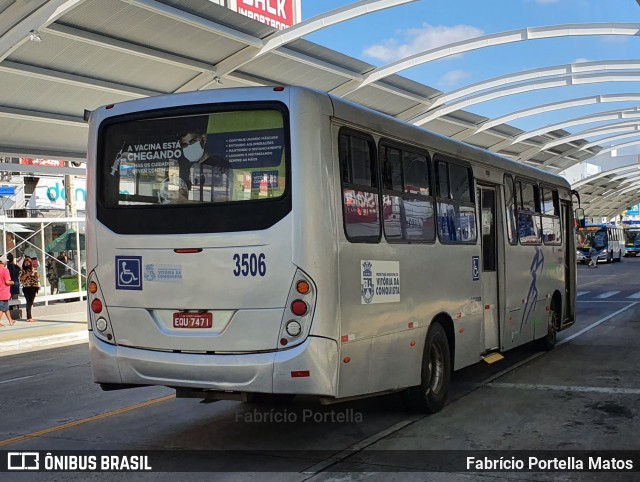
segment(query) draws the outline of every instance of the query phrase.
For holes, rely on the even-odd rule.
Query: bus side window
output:
[[[559,245],[562,241],[562,233],[560,216],[558,191],[547,187],[541,187],[542,209],[542,232],[543,242],[547,245]]]
[[[431,194],[431,185],[429,159],[426,155],[415,152],[404,146],[390,146],[383,142],[380,147],[379,156],[382,169],[383,204],[383,223],[385,235],[388,241],[431,242],[435,240],[434,206]]]
[[[436,165],[437,187],[438,185],[437,215],[438,233],[440,241],[444,243],[473,243],[477,242],[476,219],[476,211],[472,189],[473,181],[472,172],[470,168],[453,162],[437,160]]]
[[[518,212],[518,234],[520,243],[524,245],[537,244],[541,244],[541,233],[540,200],[538,186],[532,183],[523,181],[517,181],[519,211]]]
[[[504,180],[505,192],[505,208],[508,236],[510,244],[515,245],[518,243],[518,233],[516,227],[516,214],[517,210],[516,195],[516,191],[513,179],[511,175],[505,174]]]
[[[350,242],[378,242],[380,238],[380,223],[376,156],[375,143],[371,137],[365,134],[348,130],[341,130],[338,144],[342,178],[342,195],[345,233]]]

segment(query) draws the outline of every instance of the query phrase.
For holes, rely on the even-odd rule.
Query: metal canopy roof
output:
[[[585,212],[592,217],[610,217],[612,213],[618,214],[630,207],[640,203],[640,164],[636,163],[602,172],[575,183],[573,187],[580,193],[582,203],[585,208]]]
[[[361,1],[281,32],[205,0],[0,0],[0,155],[84,160],[88,131],[83,119],[83,110],[140,97],[192,90],[257,85],[302,85],[340,95],[349,100],[394,116],[421,124],[428,129],[536,166],[556,172],[595,156],[602,148],[562,129],[570,124],[529,133],[460,109],[466,106],[463,99],[448,103],[445,93],[401,76],[397,72],[411,65],[411,59],[380,68],[299,38],[313,30],[377,10],[402,4],[409,0],[375,0]],[[513,32],[492,35],[493,42],[519,41],[553,35],[602,35],[607,29],[619,35],[638,34],[639,24],[606,25],[602,24],[528,28],[524,39],[508,40]],[[479,47],[476,39],[457,46],[456,52]],[[417,54],[421,60],[444,55],[439,51]],[[562,74],[575,78],[580,70],[569,67]],[[468,89],[471,96],[486,91],[478,87]],[[432,110],[434,105],[440,109],[455,106],[444,114]],[[561,75],[551,67],[546,74]],[[603,64],[601,70],[611,70],[611,64]],[[516,112],[500,122],[517,118]],[[488,95],[502,95],[490,89]]]

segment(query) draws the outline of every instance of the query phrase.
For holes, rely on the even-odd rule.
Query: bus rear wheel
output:
[[[559,315],[558,303],[552,303],[551,310],[548,323],[548,332],[546,336],[535,341],[535,345],[537,349],[545,351],[549,351],[555,347],[557,340],[557,332],[559,327],[560,313]]]
[[[405,393],[405,402],[409,408],[420,412],[435,413],[441,410],[445,405],[450,385],[451,373],[451,364],[449,344],[445,330],[440,323],[434,322],[428,331],[423,354],[421,376],[421,385],[408,388]]]

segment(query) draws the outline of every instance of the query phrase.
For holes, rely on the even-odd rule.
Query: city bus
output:
[[[596,225],[589,225],[576,229],[576,253],[577,261],[583,263],[588,263],[590,259],[590,251],[591,247],[595,248],[598,261],[604,261],[608,263],[615,261],[620,261],[625,254],[625,237],[622,228],[616,225],[604,224],[598,224]]]
[[[625,251],[624,256],[637,256],[640,252],[640,224],[624,224],[623,226],[625,246]]]
[[[90,125],[87,170],[87,256],[90,351],[94,381],[105,390],[157,385],[175,388],[178,397],[251,401],[255,397],[310,395],[325,404],[399,391],[410,406],[425,412],[439,411],[445,403],[453,371],[483,361],[494,362],[514,347],[534,342],[545,350],[554,347],[557,333],[574,323],[576,273],[571,188],[563,178],[442,136],[321,92],[295,86],[211,90],[154,97],[102,107],[86,115]]]

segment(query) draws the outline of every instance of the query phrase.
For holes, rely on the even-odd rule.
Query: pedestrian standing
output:
[[[9,301],[11,298],[11,293],[10,288],[14,283],[11,279],[10,271],[7,269],[8,259],[6,256],[0,256],[0,320],[1,322],[3,312],[9,321],[9,325],[14,325],[15,323],[11,316],[10,312]],[[0,326],[5,326],[1,323],[0,321]]]
[[[20,268],[14,261],[14,254],[10,253],[6,255],[8,260],[7,269],[10,271],[11,279],[14,283],[10,288],[11,295],[11,299],[18,299],[20,288],[19,278],[20,272]]]
[[[597,268],[597,260],[598,256],[597,251],[593,246],[591,246],[589,251],[590,259],[588,266],[589,267],[593,267]]]
[[[57,294],[59,291],[59,279],[57,271],[56,261],[52,254],[47,253],[46,272],[46,276],[50,286],[51,291],[51,295]]]
[[[33,266],[32,260],[28,257],[26,257],[22,265],[22,269],[20,275],[20,282],[22,285],[22,290],[26,300],[26,314],[28,323],[36,321],[32,317],[32,309],[36,295],[39,290],[40,285],[39,282],[39,274]]]
[[[61,278],[67,274],[68,264],[68,258],[66,252],[62,251],[64,252],[60,252],[59,256],[57,258],[56,268],[58,276],[58,278]]]

